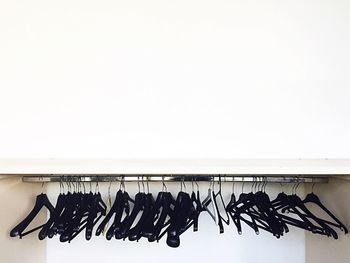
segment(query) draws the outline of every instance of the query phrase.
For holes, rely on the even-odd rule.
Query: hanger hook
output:
[[[291,194],[294,195],[294,190],[296,183],[296,176],[291,190]]]
[[[181,191],[185,190],[184,191],[186,192],[186,186],[184,180],[184,176],[182,176],[181,181]],[[183,188],[182,187],[183,184]]]
[[[261,191],[264,192],[265,192],[266,182],[266,177],[264,176],[260,177],[262,178],[262,186]]]
[[[139,176],[137,176],[137,180],[138,188],[139,194],[140,192],[140,180]]]
[[[149,194],[149,178],[148,176],[146,181],[147,189],[147,194]]]
[[[234,194],[234,192],[235,180],[234,179],[236,178],[232,177],[231,176],[232,182],[232,194]]]
[[[295,190],[295,194],[297,194],[297,190],[299,186],[301,183],[301,182],[298,177],[298,182],[296,187]]]
[[[80,192],[80,176],[79,177],[78,175],[76,184],[77,186],[77,192]]]
[[[314,189],[315,183],[314,178],[312,178],[312,183],[313,181],[311,193],[314,193]]]
[[[122,182],[123,192],[127,191],[126,190],[125,176],[123,174],[122,178]]]
[[[42,188],[42,194],[44,190],[44,182],[43,177],[41,177],[42,183],[41,190]]]
[[[145,188],[144,181],[144,177],[142,174],[141,180],[143,193],[145,193]]]
[[[242,177],[242,184],[241,193],[243,193],[244,187],[244,177]]]
[[[162,182],[163,186],[162,191],[166,190],[164,191],[167,192],[167,187],[164,180],[164,176],[162,176]]]
[[[85,194],[86,192],[85,181],[85,177],[84,180],[82,182],[83,187],[84,191]]]
[[[199,185],[197,181],[197,178],[195,178],[195,182],[197,187],[197,191],[199,192]]]
[[[109,179],[110,181],[108,189],[108,195],[110,198],[111,189],[112,181],[111,176]]]
[[[119,190],[122,190],[122,176],[120,176]]]
[[[59,183],[60,187],[60,194],[64,193],[62,191],[62,178],[60,175],[60,183],[59,181],[60,185]]]
[[[99,187],[99,183],[97,177],[96,180],[96,185],[95,194],[96,192],[99,193],[100,192]]]

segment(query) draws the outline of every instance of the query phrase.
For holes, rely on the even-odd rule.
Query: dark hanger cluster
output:
[[[116,239],[135,241],[145,238],[150,242],[158,241],[166,234],[166,243],[171,247],[178,247],[180,243],[180,235],[193,226],[193,231],[198,231],[198,217],[204,210],[210,215],[218,226],[220,233],[224,233],[224,223],[228,225],[232,221],[236,227],[239,234],[242,234],[242,222],[248,225],[258,234],[261,229],[269,232],[278,238],[289,231],[289,226],[297,227],[314,233],[331,237],[338,239],[336,228],[348,234],[347,228],[323,205],[318,197],[311,191],[303,201],[295,192],[289,195],[282,191],[273,201],[265,191],[266,184],[261,186],[256,184],[250,193],[241,193],[237,200],[233,192],[229,203],[225,206],[221,191],[221,179],[218,192],[214,192],[214,183],[208,190],[208,196],[201,202],[198,186],[196,192],[193,187],[191,193],[182,190],[182,182],[181,189],[176,198],[167,190],[163,181],[163,190],[158,193],[155,200],[152,194],[144,190],[138,192],[133,200],[127,192],[123,180],[113,203],[109,209],[104,202],[99,191],[89,192],[81,191],[77,187],[73,192],[59,193],[55,207],[51,203],[46,194],[42,193],[37,196],[35,204],[32,210],[25,219],[12,229],[10,233],[11,237],[22,237],[40,229],[38,236],[40,240],[58,235],[61,242],[71,242],[80,232],[85,231],[85,239],[90,240],[94,232],[97,236],[104,234],[107,240]],[[50,214],[47,222],[26,232],[25,230],[43,207],[47,208]],[[308,204],[316,205],[329,219],[325,219],[317,216],[308,208]],[[102,221],[96,226],[103,216]]]

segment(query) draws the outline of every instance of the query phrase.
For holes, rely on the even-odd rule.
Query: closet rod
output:
[[[159,182],[176,182],[187,181],[191,182],[194,181],[198,182],[203,181],[210,182],[208,181],[235,182],[257,182],[280,183],[328,183],[328,177],[315,175],[311,176],[297,175],[252,175],[212,174],[175,174],[177,175],[169,174],[149,174],[145,175],[139,174],[133,174],[93,175],[76,175],[78,174],[71,175],[30,175],[21,177],[23,182],[34,183],[63,182],[111,182],[115,181],[134,182],[140,181]]]

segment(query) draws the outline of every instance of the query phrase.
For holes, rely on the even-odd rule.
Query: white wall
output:
[[[122,1],[83,1],[79,0],[59,1],[10,1],[0,0],[0,157],[94,157],[149,158],[153,157],[282,158],[350,158],[349,86],[350,52],[350,2],[345,0],[305,1]],[[247,257],[254,255],[246,252],[251,243],[260,253],[266,245],[280,246],[280,251],[293,248],[298,262],[302,262],[304,241],[301,233],[294,233],[285,240],[277,242],[267,237],[244,236],[233,240],[229,233],[221,237],[213,234],[216,230],[204,222],[209,234],[198,233],[184,236],[184,242],[201,242],[204,247],[196,259],[207,259],[224,252],[220,247],[229,248],[232,254]],[[123,250],[118,256],[147,258],[158,253],[170,253],[171,258],[195,256],[192,252],[201,249],[189,244],[178,250],[171,250],[160,245],[109,243],[99,240],[88,243],[77,242],[68,247],[49,242],[47,259],[50,263],[58,260],[57,252],[63,249],[81,260],[80,250],[98,252],[103,256]],[[92,259],[97,255],[87,252]]]
[[[2,1],[0,3],[0,121],[0,157],[181,157],[210,157],[267,158],[350,157],[349,89],[350,47],[350,2],[345,0],[305,1],[199,1],[195,0],[187,1],[83,1],[79,0],[59,1]]]

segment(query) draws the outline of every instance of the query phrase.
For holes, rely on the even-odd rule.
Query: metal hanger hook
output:
[[[138,175],[137,177],[138,191],[140,194],[140,180]]]
[[[41,178],[42,182],[42,185],[41,188],[43,194],[44,186],[44,181],[42,176]]]
[[[149,194],[149,181],[148,176],[146,181],[147,189],[147,194]]]
[[[99,184],[97,180],[96,183],[95,193],[98,193],[99,191]]]
[[[84,195],[86,192],[85,181],[83,179],[82,182],[83,187],[84,191]]]
[[[315,183],[313,179],[312,180],[313,182],[311,192],[314,193],[314,189]]]
[[[244,181],[245,183],[244,178],[243,176],[242,179],[242,184],[241,193],[243,193],[244,187]]]
[[[111,189],[112,181],[110,177],[110,183],[108,189],[108,195],[110,198]]]
[[[251,187],[251,192],[253,192],[253,189],[255,185],[255,180],[256,182],[255,177],[254,175],[252,178],[253,179]],[[255,189],[254,188],[254,190],[255,190]]]
[[[62,188],[62,177],[60,177],[60,194],[62,194],[63,193]]]
[[[233,176],[232,179],[232,194],[234,194],[234,193],[235,188],[234,190],[235,185],[235,181]]]
[[[301,183],[302,182],[298,179],[300,178],[297,179],[298,181],[297,185],[295,189],[295,194],[297,194],[297,190],[299,186]]]
[[[187,191],[186,186],[184,179],[184,175],[182,178],[182,182],[184,189],[185,193]],[[181,191],[182,191],[182,190],[181,189]]]
[[[199,191],[199,185],[197,181],[197,179],[195,179],[195,182],[197,186],[197,191]]]
[[[164,180],[164,176],[162,176],[162,190],[164,193],[164,189],[166,193],[167,191],[167,187]]]
[[[143,191],[144,194],[145,192],[145,188],[144,181],[144,177],[142,174],[141,180]]]

